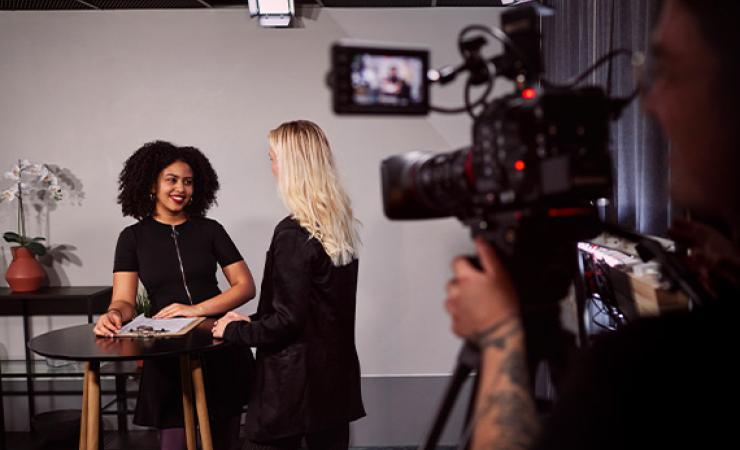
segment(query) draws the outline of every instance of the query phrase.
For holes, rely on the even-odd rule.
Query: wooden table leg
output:
[[[4,398],[3,394],[2,383],[2,368],[0,363],[0,450],[6,450],[6,438],[5,419],[5,415],[3,399]]]
[[[87,446],[87,433],[88,411],[88,406],[89,374],[89,361],[85,366],[83,384],[83,392],[80,423],[80,427],[79,450],[86,450]]]
[[[86,450],[97,450],[99,446],[100,405],[100,366],[99,361],[90,361],[86,367],[87,389],[87,428],[86,432],[87,442],[87,446]]]
[[[193,413],[192,378],[191,379],[190,357],[186,354],[180,355],[180,370],[182,390],[182,395],[183,413],[187,446],[187,450],[196,450],[196,442],[195,423]]]
[[[199,356],[194,356],[191,360],[192,378],[194,386],[197,413],[200,429],[201,443],[203,450],[213,450],[211,431],[210,427],[205,389],[201,362]]]

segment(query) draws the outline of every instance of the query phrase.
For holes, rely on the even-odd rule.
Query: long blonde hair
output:
[[[358,255],[360,241],[357,230],[357,222],[353,216],[349,198],[340,183],[331,149],[327,137],[317,124],[305,120],[285,122],[269,133],[269,143],[277,158],[278,166],[278,189],[282,200],[294,219],[315,238],[320,242],[335,266],[343,266],[354,260]]]

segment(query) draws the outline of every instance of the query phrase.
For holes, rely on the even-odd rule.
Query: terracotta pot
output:
[[[27,247],[12,247],[13,260],[8,267],[6,274],[6,279],[12,292],[33,292],[40,289],[45,279],[45,273],[43,269],[33,253]]]

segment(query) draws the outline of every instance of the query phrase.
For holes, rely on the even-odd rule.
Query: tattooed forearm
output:
[[[521,390],[529,396],[530,385],[529,382],[529,377],[525,354],[522,348],[513,348],[506,356],[503,362],[501,369],[502,372],[507,375],[513,385]]]
[[[500,328],[491,336],[482,341],[482,363],[479,390],[477,397],[477,422],[474,435],[473,449],[504,450],[522,450],[531,448],[539,432],[539,425],[533,398],[530,392],[529,379],[524,349],[524,334],[519,320],[512,320],[510,324]]]
[[[505,390],[503,392],[491,395],[488,399],[494,413],[488,423],[483,422],[482,426],[494,427],[499,430],[499,434],[487,442],[482,448],[500,450],[518,450],[531,448],[539,431],[539,424],[533,410],[532,399],[527,391]]]

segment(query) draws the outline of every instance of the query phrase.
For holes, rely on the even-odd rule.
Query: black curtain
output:
[[[652,28],[656,21],[660,5],[659,0],[549,0],[542,2],[555,9],[555,15],[542,20],[543,46],[546,78],[551,81],[565,81],[585,70],[612,48],[625,48],[647,52]],[[664,235],[670,220],[670,207],[668,193],[668,145],[654,121],[644,115],[637,100],[624,111],[620,120],[612,125],[612,146],[615,182],[614,195],[607,210],[607,219],[642,233]],[[634,72],[629,56],[618,56],[612,63],[612,95],[627,96],[634,89]],[[608,65],[604,65],[592,75],[586,83],[606,86]]]

